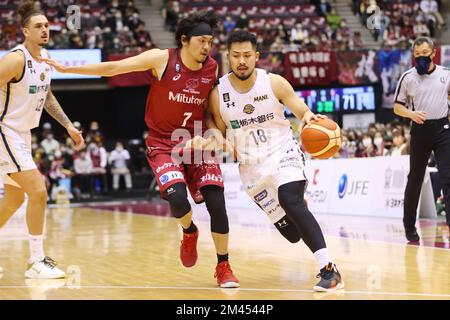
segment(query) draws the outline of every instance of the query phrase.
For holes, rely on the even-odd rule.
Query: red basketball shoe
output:
[[[188,234],[183,232],[183,239],[180,245],[180,261],[184,267],[191,267],[195,265],[198,257],[197,250],[197,242],[199,234],[198,228],[194,233]]]
[[[218,285],[222,288],[235,288],[240,287],[239,282],[239,280],[234,276],[229,263],[227,262],[229,261],[223,261],[216,266],[216,272],[214,276],[217,280]]]

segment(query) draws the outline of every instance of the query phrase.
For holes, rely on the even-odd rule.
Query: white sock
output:
[[[331,259],[329,255],[328,250],[327,248],[324,248],[320,249],[313,253],[319,265],[319,269],[321,269],[326,266],[330,261],[331,263]]]
[[[30,256],[29,263],[31,264],[37,261],[42,261],[45,257],[45,256],[43,248],[43,235],[33,235],[29,234],[29,240]]]

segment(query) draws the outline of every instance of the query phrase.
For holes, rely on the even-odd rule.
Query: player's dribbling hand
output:
[[[306,125],[310,125],[311,124],[311,120],[316,120],[328,118],[324,115],[319,114],[315,114],[309,110],[310,111],[305,112],[304,117],[303,115],[302,123]]]
[[[80,150],[85,146],[84,137],[83,139],[82,132],[78,130],[74,127],[73,126],[69,126],[67,129],[67,131],[71,138],[75,143],[75,150],[79,151]]]
[[[40,62],[44,62],[54,68],[57,72],[64,73],[66,72],[66,67],[58,62],[54,60],[46,58],[39,58],[38,61]]]
[[[420,111],[413,111],[410,117],[411,120],[418,124],[423,124],[426,119],[426,112]]]

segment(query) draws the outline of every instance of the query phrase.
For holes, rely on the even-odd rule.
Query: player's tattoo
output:
[[[46,102],[45,100],[44,108],[47,112],[49,114],[65,128],[72,124],[71,122],[63,110],[56,98],[53,94],[51,90],[50,90],[47,95]]]

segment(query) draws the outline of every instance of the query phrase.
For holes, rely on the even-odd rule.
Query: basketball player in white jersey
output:
[[[48,53],[43,47],[49,42],[49,24],[47,19],[41,11],[35,9],[33,2],[20,5],[18,13],[25,38],[24,43],[13,49],[0,60],[0,172],[4,180],[4,197],[0,203],[0,227],[2,227],[23,203],[25,193],[28,197],[28,203],[26,217],[29,234],[29,243],[30,251],[29,268],[25,273],[26,278],[65,278],[65,273],[56,267],[55,261],[45,255],[43,248],[43,232],[47,194],[44,179],[34,163],[31,151],[31,129],[38,126],[44,108],[51,116],[67,129],[68,134],[75,141],[77,150],[83,147],[84,141],[80,131],[75,128],[63,111],[50,89],[51,73],[51,68],[43,62],[39,63],[36,59],[43,57],[48,59]]]
[[[239,162],[240,176],[248,194],[259,207],[266,212],[269,218],[284,237],[293,243],[303,240],[313,253],[319,265],[320,272],[317,277],[322,279],[313,287],[317,291],[331,291],[343,288],[344,284],[336,267],[329,256],[320,226],[306,206],[303,200],[306,182],[304,171],[304,157],[293,135],[289,122],[284,116],[284,104],[288,107],[297,118],[309,124],[311,120],[322,116],[313,114],[306,105],[295,93],[291,85],[284,78],[255,67],[259,54],[256,50],[256,36],[243,30],[230,34],[228,41],[228,60],[232,71],[221,78],[218,84],[212,91],[209,98],[209,106],[212,116],[207,121],[208,128],[217,128],[212,139],[195,138],[187,143],[195,147],[207,149],[219,145],[233,148]],[[227,135],[228,142],[222,138]]]

